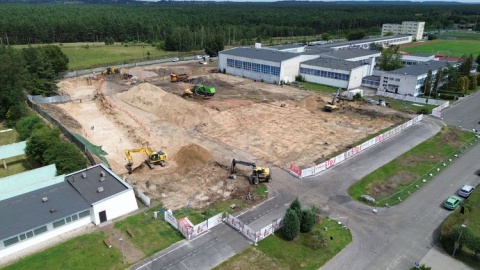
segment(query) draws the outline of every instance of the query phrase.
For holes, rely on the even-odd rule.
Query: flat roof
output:
[[[64,178],[84,197],[86,201],[92,204],[112,196],[126,190],[130,189],[131,187],[119,178],[107,168],[101,164],[99,164],[68,175]],[[104,189],[99,192],[99,188]]]
[[[328,47],[332,48],[335,47],[353,45],[361,43],[369,43],[381,41],[385,41],[404,37],[411,37],[411,35],[394,35],[392,36],[385,36],[370,38],[365,39],[348,41],[344,41],[328,43],[320,45],[315,45],[314,48],[315,46],[322,47]]]
[[[90,205],[70,184],[64,181],[64,182],[56,184],[29,192],[24,194],[0,201],[0,238],[2,240],[39,227],[82,211],[89,209]],[[49,199],[45,202],[41,201],[45,197]]]
[[[373,75],[369,75],[371,76],[367,76],[363,77],[363,79],[373,81],[380,81],[381,77],[379,76]]]
[[[278,45],[266,47],[266,48],[280,50],[290,49],[297,48],[302,48],[306,45],[297,43],[298,44],[292,44]]]
[[[64,175],[56,176],[56,168],[55,163],[47,166],[42,167],[32,170],[9,176],[0,179],[0,201],[6,199],[30,192],[37,189],[45,187],[50,185],[59,183],[64,181]]]
[[[230,55],[235,56],[255,59],[281,63],[279,62],[301,56],[300,54],[285,52],[269,49],[260,48],[244,47],[238,47],[219,52],[219,54]]]
[[[435,71],[442,67],[447,67],[448,64],[452,65],[456,63],[455,62],[443,61],[432,60],[424,62],[423,62],[416,65],[405,66],[402,68],[395,70],[386,72],[384,73],[391,74],[412,75],[417,76],[425,74],[427,74],[429,70]]]
[[[366,49],[352,48],[348,48],[346,49],[334,50],[320,53],[321,56],[333,57],[335,58],[342,59],[346,60],[359,57],[370,56],[378,56],[381,54],[380,51]]]
[[[314,59],[303,62],[300,63],[301,66],[304,65],[316,66],[321,67],[329,68],[339,70],[349,71],[355,68],[363,65],[364,64],[359,62],[353,61],[348,61],[340,59],[336,59],[321,57]]]
[[[25,154],[26,142],[27,141],[21,141],[23,142],[14,143],[0,146],[0,159],[4,159],[8,158]]]

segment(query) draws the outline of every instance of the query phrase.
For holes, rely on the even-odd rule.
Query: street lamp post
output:
[[[120,243],[121,247],[122,257],[122,264],[126,263],[125,262],[123,248],[123,238],[119,238]]]
[[[458,238],[454,245],[454,249],[452,255],[453,258],[455,254],[457,249],[458,248],[460,243],[459,243],[463,232],[466,227],[466,225],[464,224],[461,225],[462,229],[461,230]]]

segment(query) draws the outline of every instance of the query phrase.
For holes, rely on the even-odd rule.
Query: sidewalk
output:
[[[420,264],[424,264],[427,266],[432,268],[432,270],[474,270],[474,269],[460,261],[457,260],[450,255],[445,252],[442,248],[438,246],[434,246],[425,256],[420,262]]]

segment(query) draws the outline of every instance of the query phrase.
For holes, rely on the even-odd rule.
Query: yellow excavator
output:
[[[151,149],[147,147],[143,147],[143,148],[132,149],[128,149],[124,150],[128,161],[127,165],[125,166],[128,171],[129,175],[130,174],[138,167],[134,168],[133,167],[133,159],[131,154],[133,153],[137,153],[141,152],[145,153],[148,157],[149,158],[145,160],[145,164],[151,169],[153,169],[153,165],[159,165],[163,167],[165,166],[164,163],[165,162],[167,158],[167,154],[165,152],[161,151],[155,152],[151,150]]]
[[[335,104],[339,101],[336,100],[340,98],[341,91],[342,93],[342,88],[338,88],[338,89],[331,102],[327,103],[324,107],[324,111],[328,112],[332,112],[337,110],[339,109],[337,105]]]
[[[102,74],[105,75],[116,74],[120,73],[120,70],[118,69],[114,66],[113,67],[109,67],[102,71]]]
[[[250,166],[253,168],[252,173],[249,177],[249,180],[251,184],[255,184],[255,185],[259,184],[260,181],[271,182],[272,178],[271,177],[270,168],[266,167],[259,167],[254,163],[237,160],[233,159],[231,165],[231,167],[230,171],[231,175],[230,178],[235,179],[236,179],[236,165],[238,164],[246,166]]]

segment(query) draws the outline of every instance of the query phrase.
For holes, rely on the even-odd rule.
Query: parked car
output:
[[[460,204],[461,203],[461,199],[459,197],[455,196],[449,196],[445,201],[443,204],[443,206],[447,209],[451,210],[455,210]]]
[[[179,58],[174,58],[173,57],[172,62],[176,62],[179,61]]]
[[[473,186],[469,185],[465,185],[459,190],[458,195],[465,198],[468,198],[474,190],[475,188]]]
[[[480,169],[479,169],[474,173],[478,176],[480,176]]]
[[[196,59],[202,59],[202,56],[200,55],[198,55],[197,54]]]

